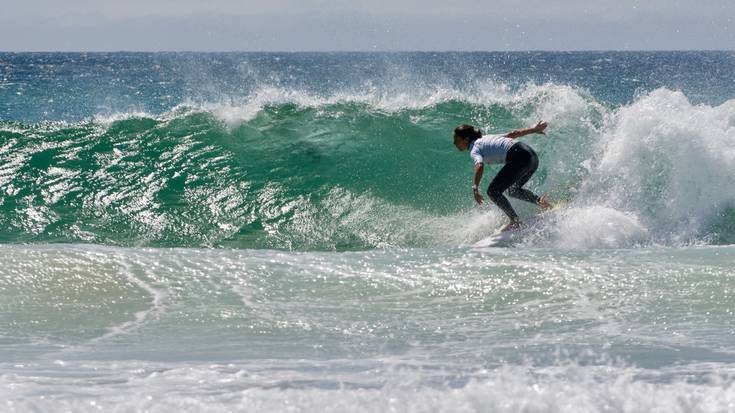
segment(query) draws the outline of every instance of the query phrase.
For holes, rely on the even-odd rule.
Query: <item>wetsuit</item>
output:
[[[509,195],[518,199],[537,204],[540,198],[532,192],[523,188],[538,167],[538,157],[531,147],[522,142],[498,135],[488,135],[474,141],[470,146],[470,155],[475,164],[486,163],[504,163],[504,165],[489,185],[487,193],[491,200],[512,220],[518,220],[518,216],[503,193],[507,190]]]

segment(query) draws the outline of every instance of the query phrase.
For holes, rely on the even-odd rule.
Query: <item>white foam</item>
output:
[[[556,233],[553,239],[553,245],[562,248],[612,248],[630,246],[647,241],[648,235],[647,229],[641,225],[636,216],[602,206],[589,206],[591,207],[569,208],[562,213],[556,223]]]
[[[735,172],[735,99],[718,106],[692,105],[682,92],[659,89],[612,114],[599,141],[599,155],[593,163],[591,175],[580,192],[579,199],[617,210],[627,215],[636,217],[655,239],[668,243],[688,242],[703,235],[703,231],[717,219],[717,215],[726,207],[735,204],[735,181],[732,177]]]
[[[118,112],[104,115],[100,114],[92,117],[92,121],[102,126],[107,127],[111,126],[113,123],[125,120],[132,119],[156,119],[160,117],[160,116],[144,111],[137,111]]]
[[[293,384],[268,375],[263,369],[240,369],[233,365],[190,366],[156,369],[150,366],[124,371],[125,364],[116,366],[121,372],[98,380],[0,374],[2,410],[9,413],[36,411],[85,411],[210,412],[250,411],[265,412],[384,412],[388,411],[413,412],[589,412],[730,412],[735,406],[735,385],[730,377],[713,375],[698,382],[661,379],[646,380],[638,377],[647,373],[639,369],[607,366],[582,367],[574,365],[538,369],[521,366],[502,367],[496,370],[474,372],[476,378],[463,385],[428,386],[421,384],[421,375],[428,374],[410,370],[376,372],[361,380],[357,377],[335,388],[321,375],[325,388],[320,388],[319,381],[298,381],[304,375],[295,370],[282,370],[281,375],[292,377]],[[367,378],[374,383],[363,387],[358,384]]]

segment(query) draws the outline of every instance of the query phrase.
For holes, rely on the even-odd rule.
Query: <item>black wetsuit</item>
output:
[[[540,198],[532,192],[523,188],[538,167],[538,157],[531,147],[522,142],[516,142],[508,151],[506,155],[506,162],[490,184],[488,188],[487,193],[491,200],[512,220],[518,220],[518,216],[507,199],[503,194],[508,189],[508,195],[518,199],[537,204]]]

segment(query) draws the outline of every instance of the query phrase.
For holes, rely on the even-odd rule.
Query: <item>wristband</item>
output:
[[[473,185],[472,187],[473,191],[477,191],[478,189],[478,185]]]

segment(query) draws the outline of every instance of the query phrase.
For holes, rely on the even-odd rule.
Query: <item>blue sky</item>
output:
[[[4,0],[0,17],[0,51],[110,51],[123,50],[146,51],[387,51],[419,50],[427,51],[468,50],[735,50],[735,0],[634,0],[490,1],[468,0],[443,1],[393,0],[351,1],[305,0],[238,1],[230,0],[129,0],[125,1],[91,0]]]

